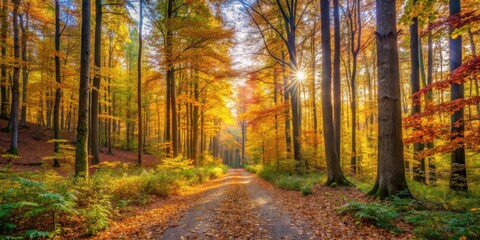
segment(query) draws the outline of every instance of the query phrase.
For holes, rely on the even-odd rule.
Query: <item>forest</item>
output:
[[[0,239],[480,239],[480,56],[476,54],[480,39],[479,0],[106,0],[0,0]]]

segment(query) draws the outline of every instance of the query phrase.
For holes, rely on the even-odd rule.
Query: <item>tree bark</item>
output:
[[[18,14],[18,10],[21,0],[12,0],[13,4],[13,27],[14,49],[14,68],[13,72],[12,87],[11,89],[12,93],[12,97],[11,114],[10,118],[11,122],[11,139],[10,148],[9,152],[13,154],[18,154],[18,142],[19,118],[18,114],[19,110],[19,85],[20,63],[20,44],[19,33]]]
[[[1,71],[0,92],[1,94],[0,119],[8,119],[7,110],[8,106],[7,79],[7,68],[6,64],[1,64]],[[7,20],[8,16],[8,0],[3,0],[2,4],[1,23],[1,33],[0,40],[2,56],[3,59],[6,59],[7,56],[6,45],[8,29],[8,24]]]
[[[27,120],[27,116],[28,86],[28,81],[29,71],[27,63],[28,63],[28,48],[29,26],[29,14],[28,16],[29,5],[27,4],[24,15],[20,15],[20,25],[22,33],[22,59],[23,63],[22,72],[23,77],[22,88],[22,98],[21,117],[20,128],[28,128]],[[22,17],[25,16],[25,19]]]
[[[284,112],[285,116],[285,128],[286,148],[286,158],[289,159],[291,158],[291,130],[290,119],[289,94],[288,85],[289,87],[288,80],[286,73],[285,63],[282,63],[282,72],[284,87],[284,102],[285,108]],[[285,60],[284,53],[282,50],[282,58],[283,62]]]
[[[89,113],[89,90],[90,68],[90,63],[89,59],[90,55],[90,17],[91,7],[90,0],[82,0],[82,9],[81,32],[81,42],[80,65],[80,79],[79,96],[78,115],[75,162],[75,177],[88,178],[88,133],[89,127],[88,128]]]
[[[60,152],[60,144],[58,141],[60,138],[59,113],[61,98],[61,87],[60,89],[61,79],[60,56],[59,57],[60,51],[60,39],[61,35],[60,30],[60,0],[55,0],[55,76],[56,84],[55,88],[54,123],[54,154],[57,156]],[[58,167],[60,166],[59,162],[59,158],[55,157],[54,160],[54,167]]]
[[[193,105],[192,120],[192,145],[191,143],[192,154],[193,160],[194,160],[197,167],[199,166],[198,146],[199,130],[198,132],[199,104],[199,88],[198,90],[199,84],[199,77],[197,71],[195,74],[194,89],[194,94],[195,104]]]
[[[349,183],[345,178],[341,169],[339,157],[335,145],[335,125],[333,113],[332,92],[332,73],[331,69],[332,65],[331,56],[330,23],[329,4],[329,0],[320,0],[321,16],[321,33],[322,55],[322,110],[323,118],[324,142],[327,166],[327,180],[326,185],[348,185]]]
[[[462,142],[461,146],[451,153],[451,166],[450,185],[450,189],[457,192],[467,192],[468,190],[465,160],[465,150]],[[454,39],[451,37],[449,38],[450,66],[450,73],[462,65],[462,36],[460,35]],[[451,114],[451,127],[452,141],[458,138],[464,138],[464,110],[463,108]],[[450,88],[450,100],[452,101],[464,98],[464,84],[453,83]],[[460,0],[449,0],[449,8],[450,16],[460,13],[461,7]],[[453,31],[454,29],[449,30]]]
[[[378,84],[378,167],[376,183],[373,188],[369,193],[383,199],[391,195],[401,195],[407,197],[411,196],[406,182],[404,161],[402,131],[402,125],[399,66],[398,55],[396,19],[396,0],[376,0],[376,33]]]
[[[339,4],[339,0],[333,0],[334,12],[334,45],[333,68],[333,112],[334,134],[334,149],[338,157],[338,161],[340,161],[340,153],[341,131],[341,90],[340,55],[341,50],[340,39],[340,25]]]
[[[91,119],[90,134],[90,141],[91,145],[90,148],[92,156],[92,164],[100,164],[99,153],[100,144],[99,141],[99,102],[100,76],[101,52],[102,18],[103,15],[102,10],[102,0],[96,0],[95,3],[95,28],[94,65],[94,74],[91,99],[91,114],[90,121]]]
[[[411,71],[410,80],[412,100],[411,116],[421,112],[421,107],[420,98],[413,95],[420,90],[420,58],[421,54],[420,54],[418,30],[418,17],[414,17],[413,22],[410,26],[410,51]],[[425,183],[425,158],[417,159],[416,155],[423,150],[424,146],[423,143],[414,143],[413,149],[413,153],[414,159],[420,162],[412,162],[413,172],[413,179],[418,182]]]
[[[427,70],[428,68],[427,83],[425,84],[429,85],[433,83],[433,58],[434,60],[433,51],[432,34],[430,31],[427,38],[428,46],[428,57]],[[428,174],[428,183],[432,185],[434,185],[436,181],[436,166],[434,161],[434,157],[430,157],[426,160],[428,160],[428,165],[429,169]],[[430,89],[425,97],[426,102],[426,106],[430,106],[433,102],[433,93]],[[426,143],[426,147],[429,149],[433,149],[434,147],[434,143],[433,141]]]
[[[143,0],[139,0],[139,28],[139,42],[137,70],[137,100],[138,122],[138,150],[137,148],[138,153],[137,166],[141,167],[142,163],[143,145],[142,110],[142,61],[143,39],[142,33],[143,31]]]

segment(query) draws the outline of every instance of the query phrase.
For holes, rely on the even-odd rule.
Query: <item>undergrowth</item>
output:
[[[371,223],[379,227],[388,229],[395,233],[400,233],[401,231],[394,223],[398,221],[405,221],[413,226],[413,232],[417,238],[422,239],[480,239],[480,212],[477,208],[461,211],[444,211],[437,209],[431,209],[428,204],[418,200],[401,198],[394,196],[385,203],[373,203],[351,202],[338,209],[341,214],[352,213],[358,224],[365,223]]]
[[[301,175],[295,174],[295,173],[278,170],[274,167],[268,166],[265,167],[261,165],[246,165],[245,168],[249,171],[258,175],[268,181],[272,183],[276,186],[282,189],[300,191],[302,194],[307,195],[311,194],[313,190],[313,186],[321,181],[321,174],[317,173],[312,173]]]
[[[189,160],[177,159],[169,162],[168,166],[163,165],[154,170],[147,170],[139,168],[130,168],[120,163],[103,163],[96,166],[96,172],[87,181],[62,177],[53,171],[31,174],[4,174],[0,180],[1,187],[0,192],[0,239],[47,238],[51,238],[65,230],[72,231],[65,226],[70,226],[72,222],[80,222],[80,226],[76,226],[83,232],[82,236],[91,236],[108,227],[111,218],[118,209],[134,204],[146,204],[155,196],[164,197],[173,194],[178,194],[184,188],[216,178],[226,173],[227,167],[223,165],[211,164],[194,169],[190,164],[183,164]]]

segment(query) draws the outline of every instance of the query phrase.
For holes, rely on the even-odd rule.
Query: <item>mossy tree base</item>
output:
[[[387,198],[391,196],[397,196],[403,198],[413,198],[413,197],[407,186],[402,186],[403,184],[399,186],[395,186],[392,184],[389,185],[385,184],[380,185],[377,181],[372,189],[366,194],[382,200]]]

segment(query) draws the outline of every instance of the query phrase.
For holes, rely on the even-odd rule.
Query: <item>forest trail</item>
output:
[[[378,228],[372,225],[356,224],[354,219],[350,215],[341,216],[335,210],[350,200],[369,201],[362,192],[349,188],[331,188],[319,185],[315,187],[313,195],[303,196],[300,192],[278,189],[263,179],[243,169],[231,169],[224,176],[188,189],[180,195],[156,199],[150,204],[143,206],[133,206],[125,211],[121,212],[108,229],[96,235],[93,239],[350,239],[412,239],[411,230],[404,226],[399,226],[408,231],[404,234],[396,235],[385,229]]]
[[[222,185],[216,189],[203,199],[199,205],[187,211],[174,227],[167,229],[161,236],[162,239],[304,239],[303,235],[304,231],[293,224],[289,215],[278,208],[275,204],[270,194],[259,185],[257,176],[250,173],[243,169],[230,169],[227,175],[221,179]]]

